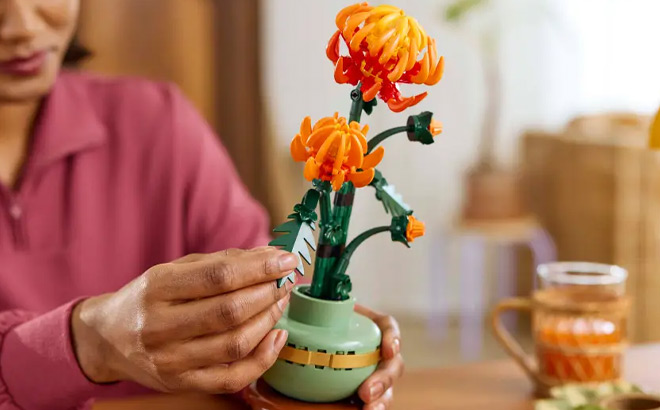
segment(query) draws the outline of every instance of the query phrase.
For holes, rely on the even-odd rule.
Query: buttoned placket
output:
[[[0,191],[2,194],[2,199],[3,207],[7,215],[12,232],[12,237],[14,242],[14,246],[18,249],[23,249],[26,245],[26,241],[24,221],[24,209],[19,192],[12,191],[0,183]]]

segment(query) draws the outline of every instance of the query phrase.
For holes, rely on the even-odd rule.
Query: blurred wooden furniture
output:
[[[522,177],[519,171],[512,169],[499,168],[486,165],[469,170],[465,178],[464,189],[464,198],[462,210],[462,219],[476,222],[483,221],[520,219],[529,215],[529,210],[525,202],[522,187]]]
[[[532,387],[522,371],[511,361],[507,360],[472,364],[453,368],[410,371],[397,383],[394,410],[533,410]],[[242,404],[223,397],[193,396],[156,396],[152,397],[113,401],[96,404],[92,410],[136,410],[140,409],[159,410],[247,410]],[[632,348],[627,352],[625,366],[625,376],[627,380],[639,384],[647,391],[660,391],[660,380],[657,376],[657,371],[660,367],[660,345],[646,345]]]
[[[111,0],[85,0],[82,4],[79,34],[82,44],[92,51],[92,57],[82,65],[83,69],[111,75],[133,75],[177,84],[217,131],[231,156],[243,181],[257,199],[269,207],[272,192],[263,181],[268,172],[266,135],[263,122],[261,87],[259,0]]]
[[[607,263],[620,265],[629,270],[628,291],[633,300],[630,324],[632,341],[639,342],[660,340],[660,297],[660,178],[660,154],[647,149],[649,118],[632,114],[612,114],[575,119],[562,133],[554,134],[533,132],[524,137],[522,155],[530,206],[556,241],[559,260],[575,260]]]
[[[519,295],[517,282],[523,281],[527,284],[526,289],[533,288],[536,265],[556,261],[555,248],[552,239],[534,217],[528,216],[493,219],[462,219],[455,226],[439,235],[435,240],[430,280],[431,312],[429,319],[429,328],[433,336],[442,337],[448,332],[449,318],[453,312],[458,311],[461,357],[469,361],[478,360],[481,356],[485,334],[484,320],[499,299]],[[455,306],[451,306],[452,295],[447,290],[455,288],[450,285],[451,277],[458,277],[459,297]],[[532,258],[526,265],[518,264],[522,251],[528,251]],[[508,328],[516,326],[516,313],[512,312],[505,322]]]
[[[92,51],[92,57],[82,65],[84,69],[111,75],[128,75],[141,76],[161,81],[168,81],[176,83],[211,123],[216,126],[217,115],[215,111],[216,95],[216,74],[214,30],[213,20],[214,8],[213,1],[205,0],[112,0],[85,0],[82,4],[80,23],[80,36],[82,44]]]

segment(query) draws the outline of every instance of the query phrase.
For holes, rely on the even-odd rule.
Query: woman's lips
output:
[[[48,53],[45,51],[39,51],[27,57],[14,58],[10,60],[0,61],[0,72],[11,75],[18,76],[24,76],[24,77],[37,75],[42,69],[45,63]]]

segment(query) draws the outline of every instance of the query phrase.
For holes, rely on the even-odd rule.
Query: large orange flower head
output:
[[[335,80],[339,83],[348,83],[356,85],[360,82],[364,100],[369,102],[378,95],[395,112],[399,112],[420,102],[427,95],[426,91],[413,97],[403,97],[396,83],[408,83],[434,85],[441,79],[444,68],[444,60],[441,56],[438,60],[435,40],[429,37],[415,19],[405,15],[402,10],[394,6],[384,5],[374,7],[365,2],[348,6],[338,13],[336,20],[337,30],[330,40],[326,51],[328,58],[335,63]],[[340,37],[348,47],[349,55],[340,56]]]
[[[300,131],[293,139],[291,145],[291,155],[295,161],[306,162],[304,173],[305,178],[310,181],[317,179],[325,181],[330,181],[334,190],[339,190],[344,182],[350,181],[357,187],[364,187],[372,181],[375,175],[374,167],[378,165],[383,158],[384,150],[381,146],[368,155],[365,155],[368,148],[365,136],[368,131],[368,126],[361,127],[356,121],[348,124],[346,118],[340,117],[335,112],[334,116],[322,118],[312,127],[310,117],[306,117],[301,124]]]

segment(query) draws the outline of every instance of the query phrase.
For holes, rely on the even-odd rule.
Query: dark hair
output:
[[[75,35],[70,44],[68,49],[65,54],[63,62],[64,66],[75,66],[88,57],[92,54],[91,51],[81,44]]]

